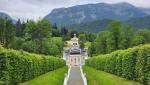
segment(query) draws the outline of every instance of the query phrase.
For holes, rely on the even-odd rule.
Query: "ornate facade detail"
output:
[[[83,49],[81,49],[79,44],[79,40],[76,36],[76,35],[75,33],[73,39],[72,37],[70,41],[67,41],[67,47],[64,48],[64,54],[63,58],[66,60],[66,64],[70,66],[80,66],[84,64],[85,63],[85,59],[87,59],[87,52]]]

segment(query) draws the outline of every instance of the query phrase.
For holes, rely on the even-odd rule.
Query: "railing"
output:
[[[68,73],[69,74],[65,74],[64,83],[63,85],[67,85],[68,80],[69,78],[71,67],[72,66],[69,66]]]
[[[84,83],[84,85],[87,85],[87,81],[86,76],[87,75],[83,74],[82,66],[80,66],[81,75]]]

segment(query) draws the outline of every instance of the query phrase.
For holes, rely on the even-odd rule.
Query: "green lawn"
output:
[[[63,68],[58,69],[47,73],[40,76],[34,79],[24,83],[19,84],[21,85],[63,85],[64,77],[65,77],[65,73],[67,73],[67,67],[63,67]]]
[[[123,78],[121,78],[117,76],[107,73],[106,72],[97,70],[90,67],[84,66],[83,68],[85,74],[86,72],[86,76],[88,85],[143,85],[141,84],[140,84],[136,82],[127,80]]]

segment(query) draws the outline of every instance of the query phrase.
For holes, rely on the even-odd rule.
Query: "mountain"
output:
[[[138,8],[140,9],[147,14],[150,15],[150,8]]]
[[[66,27],[68,28],[72,28],[80,31],[95,32],[103,31],[108,25],[112,20],[106,19],[102,20],[97,20],[85,23],[75,24],[71,26]]]
[[[69,28],[73,28],[80,31],[95,32],[97,32],[105,30],[105,29],[109,24],[112,20],[105,19],[103,20],[98,20],[90,22],[78,24],[74,24],[74,25],[67,27]],[[132,18],[128,20],[124,21],[121,22],[124,24],[126,24],[131,26],[137,29],[141,29],[146,28],[150,30],[150,16],[143,16],[145,17]]]
[[[127,20],[134,17],[140,17],[148,15],[145,13],[140,9],[128,3],[123,2],[125,3],[109,4],[105,3],[91,4],[79,5],[71,7],[65,8],[58,8],[51,11],[51,13],[44,17],[49,20],[53,23],[57,23],[58,26],[66,26],[76,24],[84,23],[93,21],[97,20],[110,19],[115,19],[120,20],[122,21]]]
[[[11,20],[12,19],[8,14],[1,12],[0,13],[0,18],[6,18]]]
[[[14,25],[17,21],[11,18],[8,14],[1,12],[0,13],[0,18],[6,19],[4,18],[6,18],[10,20],[12,20],[12,21]]]
[[[136,18],[133,18],[129,20],[124,22],[125,23],[137,28],[145,28],[150,29],[150,15],[148,16]]]

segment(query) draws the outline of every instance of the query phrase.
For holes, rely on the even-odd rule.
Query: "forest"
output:
[[[64,27],[58,27],[56,23],[52,24],[52,23],[45,19],[39,20],[36,22],[32,20],[27,20],[27,22],[21,22],[19,19],[16,24],[12,23],[12,21],[8,19],[0,19],[0,28],[1,26],[0,35],[0,42],[4,47],[8,48],[12,48],[18,50],[23,49],[21,50],[27,51],[33,53],[43,54],[48,55],[52,55],[58,57],[62,56],[62,52],[65,41],[69,40],[69,39],[74,36],[72,35],[76,33],[80,40],[80,43],[81,47],[87,46],[90,50],[88,52],[90,56],[109,53],[120,49],[125,49],[142,44],[150,43],[150,32],[149,30],[145,28],[141,29],[137,29],[131,26],[126,24],[122,24],[121,22],[113,20],[109,24],[105,29],[104,31],[101,31],[97,33],[89,32],[80,32],[74,29],[70,28],[71,29]]]
[[[6,19],[0,19],[0,45],[1,43],[0,50],[0,60],[1,58],[0,64],[2,68],[0,68],[0,77],[1,75],[0,81],[2,81],[9,85],[10,83],[13,85],[30,80],[49,71],[52,71],[58,68],[65,66],[65,62],[61,59],[59,59],[63,57],[63,48],[66,44],[66,41],[71,39],[75,33],[79,39],[81,49],[88,48],[88,55],[93,58],[86,60],[86,65],[91,67],[117,75],[125,78],[131,80],[135,80],[145,85],[149,84],[148,79],[146,79],[150,77],[144,77],[150,74],[147,71],[146,67],[149,67],[148,61],[145,61],[149,58],[142,56],[144,55],[148,56],[149,50],[149,45],[145,45],[150,43],[150,31],[145,28],[141,29],[137,29],[129,25],[120,22],[115,20],[111,21],[104,31],[100,31],[96,33],[90,32],[81,32],[71,28],[63,27],[58,27],[56,23],[52,23],[45,19],[37,20],[39,21],[27,20],[25,23],[19,20],[14,24],[10,19],[4,18]],[[142,55],[136,57],[136,60],[129,55]],[[141,61],[146,62],[143,67]],[[137,71],[141,68],[146,69],[146,70]],[[132,65],[132,68],[129,68],[130,65]],[[133,75],[136,71],[136,76]],[[144,45],[146,46],[140,46],[138,45]],[[133,49],[127,49],[131,47]],[[135,47],[135,46],[139,46],[140,47]],[[131,73],[130,75],[127,73]],[[28,68],[28,70],[25,69]]]
[[[146,29],[138,29],[138,30],[135,28],[129,25],[126,25],[122,24],[118,21],[112,21],[107,27],[105,31],[100,31],[100,32],[96,34],[96,37],[94,41],[92,41],[90,46],[89,47],[89,54],[90,56],[102,54],[110,53],[117,50],[130,48],[134,46],[136,46],[142,44],[150,43],[150,32],[149,30],[145,28]]]
[[[1,26],[0,35],[0,42],[3,47],[8,48],[12,48],[18,50],[23,49],[21,50],[27,51],[33,53],[49,55],[52,55],[56,57],[61,57],[62,55],[63,48],[64,44],[65,41],[70,39],[73,35],[74,33],[79,34],[79,37],[82,38],[83,41],[85,41],[84,38],[85,40],[84,36],[85,38],[86,36],[86,40],[90,41],[94,40],[92,38],[93,34],[91,33],[86,33],[86,35],[85,37],[85,33],[79,33],[75,30],[71,29],[68,29],[64,27],[58,28],[56,24],[52,24],[52,23],[45,19],[41,20],[39,20],[36,22],[32,20],[27,20],[27,22],[21,22],[19,19],[15,25],[11,20],[10,20],[6,18],[4,19],[0,19],[0,28]],[[89,39],[87,39],[88,36]]]

